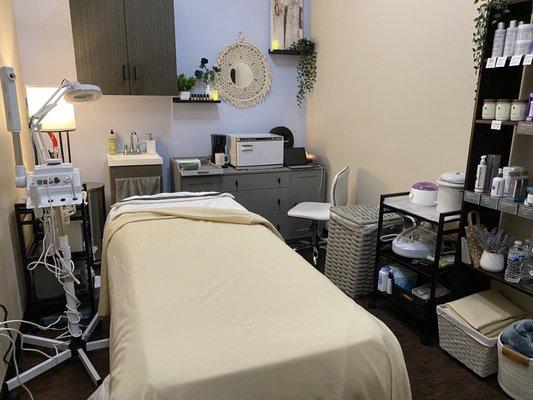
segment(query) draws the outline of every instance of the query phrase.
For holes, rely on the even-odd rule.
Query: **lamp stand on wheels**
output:
[[[66,277],[63,281],[66,300],[66,311],[68,328],[72,336],[71,340],[64,341],[23,334],[21,339],[24,344],[57,350],[57,354],[13,378],[5,382],[7,389],[11,391],[19,386],[44,373],[50,369],[72,358],[77,358],[82,363],[94,384],[98,386],[102,379],[89,359],[87,353],[88,352],[109,347],[109,339],[105,339],[89,342],[90,337],[102,318],[97,313],[83,332],[80,328],[77,301],[74,295],[75,289],[74,280],[70,273],[71,252],[66,233],[62,207],[55,207],[51,209],[56,221],[57,241],[56,245],[62,255],[62,268]]]

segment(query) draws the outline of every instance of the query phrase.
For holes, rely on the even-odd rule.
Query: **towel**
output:
[[[501,340],[503,344],[511,347],[523,355],[529,358],[533,358],[533,319],[526,319],[514,323],[506,328],[501,335]]]
[[[497,336],[506,327],[510,324],[525,317],[526,313],[519,307],[510,301],[498,292],[494,290],[488,290],[448,303],[449,308],[453,311],[453,313],[467,324],[486,336],[491,337]]]

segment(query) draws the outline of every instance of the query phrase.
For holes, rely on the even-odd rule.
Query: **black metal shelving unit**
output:
[[[17,202],[14,206],[21,261],[24,274],[27,297],[27,302],[25,318],[37,322],[39,317],[49,315],[63,311],[66,302],[64,294],[58,296],[43,298],[37,297],[35,274],[27,268],[30,263],[39,259],[42,249],[44,235],[41,221],[35,217],[33,210],[27,208],[25,202]],[[69,218],[73,222],[80,221],[83,249],[79,251],[72,251],[72,259],[77,268],[85,268],[84,275],[86,275],[86,287],[82,290],[77,289],[77,295],[83,305],[90,308],[92,316],[96,311],[96,305],[94,293],[93,270],[94,262],[93,257],[89,213],[87,205],[83,204],[76,207],[76,213]]]
[[[489,288],[493,280],[525,294],[533,295],[533,284],[520,282],[517,284],[504,281],[504,273],[491,273],[461,262],[460,237],[464,237],[464,229],[467,224],[467,216],[470,211],[478,211],[482,224],[489,228],[499,227],[506,218],[512,218],[513,225],[520,224],[533,233],[533,207],[518,203],[514,203],[512,199],[491,197],[489,193],[474,193],[477,166],[483,154],[501,154],[500,167],[512,164],[513,149],[524,145],[529,148],[533,145],[529,136],[533,135],[533,123],[524,121],[517,122],[509,121],[501,121],[501,126],[492,128],[492,121],[481,119],[483,100],[488,98],[503,99],[517,99],[533,91],[532,69],[530,62],[526,63],[526,56],[520,57],[519,65],[511,66],[510,56],[500,68],[489,64],[492,40],[485,42],[483,63],[479,69],[466,172],[465,193],[463,201],[459,228],[460,232],[455,260],[456,270],[456,293],[457,297]],[[505,18],[506,25],[512,20],[530,21],[533,9],[531,0],[511,0],[509,4],[510,13]],[[493,38],[496,24],[490,24],[487,38]]]
[[[371,308],[376,306],[377,297],[385,298],[393,302],[423,323],[424,327],[419,340],[425,345],[429,344],[431,337],[436,325],[435,305],[446,300],[447,296],[436,298],[436,289],[440,278],[445,279],[448,274],[453,271],[453,265],[439,268],[442,252],[443,237],[459,233],[457,224],[460,219],[460,210],[440,214],[435,211],[431,214],[427,213],[419,213],[408,207],[404,207],[401,203],[393,203],[391,199],[403,198],[407,199],[408,192],[397,193],[382,195],[380,199],[377,240],[377,244],[372,299],[370,304]],[[436,226],[436,248],[434,260],[430,265],[424,264],[419,260],[402,257],[394,253],[388,244],[383,243],[381,239],[383,228],[383,216],[390,213],[394,213],[405,216],[410,216],[419,222],[423,221]],[[389,263],[405,267],[415,272],[424,281],[428,281],[431,285],[429,300],[425,302],[415,301],[414,297],[408,293],[401,292],[399,297],[378,291],[377,286],[379,270],[385,263]],[[416,303],[416,307],[411,306]],[[451,285],[450,281],[447,286]]]

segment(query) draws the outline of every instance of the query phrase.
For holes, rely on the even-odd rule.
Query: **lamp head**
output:
[[[66,102],[73,104],[74,103],[87,103],[95,101],[101,97],[102,93],[99,87],[95,85],[87,84],[82,84],[78,82],[70,82],[67,87],[63,95]]]

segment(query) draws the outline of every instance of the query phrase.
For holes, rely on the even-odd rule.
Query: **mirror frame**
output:
[[[216,66],[221,70],[216,74],[215,81],[215,86],[221,96],[232,105],[238,108],[246,108],[254,106],[262,100],[267,95],[271,88],[271,73],[270,68],[262,51],[256,46],[245,40],[244,36],[241,31],[236,41],[230,44],[220,51],[216,61]],[[240,87],[233,83],[231,76],[231,72],[235,64],[242,62],[249,66],[252,72],[252,82],[246,87]]]

